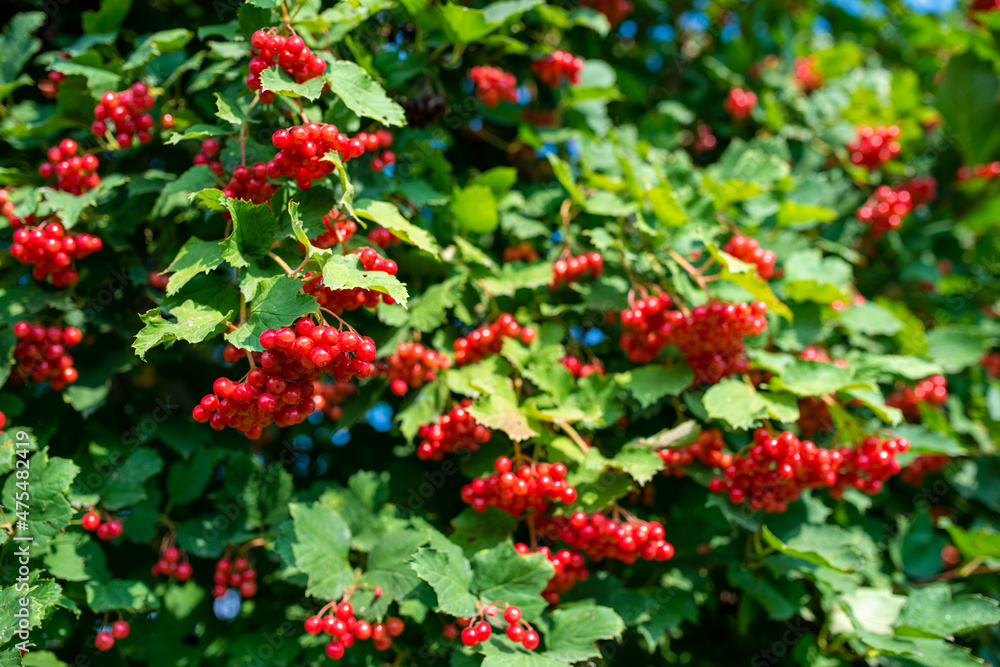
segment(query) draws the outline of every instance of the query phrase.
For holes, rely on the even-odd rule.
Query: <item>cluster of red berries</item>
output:
[[[79,156],[75,155],[78,149],[77,143],[71,139],[63,139],[59,145],[47,149],[47,161],[42,163],[38,169],[39,175],[46,180],[56,178],[56,182],[52,189],[68,192],[75,195],[80,195],[97,186],[100,182],[100,178],[96,171],[100,165],[97,157],[89,153]]]
[[[18,341],[15,347],[13,356],[17,363],[11,375],[11,381],[16,383],[28,380],[38,383],[48,381],[53,389],[59,390],[78,379],[78,372],[74,365],[74,358],[66,351],[82,342],[82,332],[74,327],[46,327],[38,323],[32,324],[26,321],[18,321],[12,329]]]
[[[535,248],[528,241],[523,241],[515,245],[504,249],[504,262],[521,262],[530,263],[540,258],[539,254]]]
[[[327,418],[335,422],[340,420],[344,414],[342,404],[349,398],[357,393],[357,389],[355,385],[349,382],[342,382],[330,383],[318,381],[314,381],[313,398],[315,409],[323,412]]]
[[[477,98],[487,107],[494,108],[503,100],[513,104],[517,104],[517,81],[514,75],[500,68],[491,66],[474,66],[470,72],[470,77],[475,85]]]
[[[561,594],[571,589],[577,582],[587,580],[589,573],[582,554],[565,549],[554,552],[546,546],[540,547],[533,552],[525,543],[516,543],[515,550],[522,555],[529,555],[533,553],[543,553],[554,568],[555,574],[541,594],[550,605],[558,604]]]
[[[634,10],[634,3],[630,0],[585,0],[581,5],[592,8],[606,16],[611,27],[615,27],[628,17]]]
[[[824,449],[807,440],[801,441],[789,430],[774,438],[765,428],[754,431],[754,443],[747,452],[733,457],[730,465],[723,469],[723,477],[714,477],[707,486],[712,493],[728,493],[730,501],[735,504],[745,502],[754,510],[769,512],[784,512],[790,502],[796,501],[805,489],[832,486],[837,483],[837,474],[845,459],[841,451]]]
[[[983,355],[980,360],[980,364],[988,376],[995,378],[1000,377],[1000,352],[993,351]]]
[[[580,379],[596,373],[602,376],[605,374],[605,370],[600,361],[596,359],[591,363],[585,363],[573,356],[563,356],[560,361],[570,372],[576,379]]]
[[[724,110],[735,120],[741,120],[747,118],[757,105],[758,101],[757,95],[752,91],[739,88],[733,88],[729,92],[723,104]]]
[[[357,231],[358,227],[355,221],[345,217],[339,210],[335,209],[322,217],[322,220],[327,230],[311,242],[314,246],[324,249],[332,247],[338,244],[345,244]]]
[[[599,513],[591,514],[576,512],[568,517],[539,518],[538,525],[543,534],[556,536],[574,549],[578,549],[591,559],[597,561],[607,558],[633,563],[638,559],[664,561],[674,556],[674,547],[664,539],[665,532],[661,523],[655,521],[647,522],[631,516],[622,522]]]
[[[362,308],[374,308],[381,302],[392,304],[396,302],[390,295],[376,290],[357,287],[348,289],[330,289],[322,284],[322,274],[310,273],[304,275],[303,292],[316,298],[319,306],[337,314]],[[398,267],[393,260],[382,258],[373,247],[355,249],[352,253],[358,257],[362,267],[368,271],[383,272],[393,276],[397,273]]]
[[[914,387],[904,387],[896,391],[886,399],[886,405],[900,409],[908,420],[917,422],[920,418],[920,411],[919,404],[924,403],[931,407],[936,407],[944,404],[948,396],[947,381],[943,375],[935,375],[921,381]]]
[[[568,52],[562,51],[556,51],[546,56],[532,62],[531,67],[542,83],[554,88],[559,86],[564,79],[573,84],[580,82],[580,74],[585,62],[580,58]]]
[[[388,356],[379,368],[379,374],[384,375],[390,382],[390,391],[397,396],[403,396],[411,388],[416,389],[433,380],[437,377],[437,370],[451,368],[451,359],[447,356],[425,347],[419,343],[400,342],[395,352]]]
[[[466,336],[457,339],[454,344],[455,356],[455,363],[459,366],[476,362],[501,351],[504,338],[508,337],[513,338],[518,336],[523,343],[531,343],[537,335],[534,329],[530,327],[521,327],[510,313],[503,313],[494,324],[478,328]]]
[[[369,241],[385,250],[395,244],[400,242],[401,240],[387,228],[381,227],[375,227],[368,232],[367,237]]]
[[[175,546],[171,545],[162,550],[159,559],[151,568],[151,573],[153,577],[162,576],[169,578],[174,577],[180,582],[184,582],[190,579],[193,573],[193,569],[184,551]]]
[[[696,132],[691,146],[694,153],[700,155],[710,152],[716,148],[718,144],[718,140],[708,125],[704,123],[699,123],[696,128]]]
[[[745,502],[755,511],[784,512],[788,503],[797,500],[804,489],[834,486],[838,481],[838,472],[844,462],[844,454],[839,451],[820,448],[810,441],[800,441],[792,432],[784,432],[775,438],[764,428],[754,432],[754,443],[746,452],[732,457],[731,464],[723,469],[723,477],[714,477],[709,484],[709,490],[715,493],[727,493],[731,502],[738,504]]]
[[[914,205],[911,193],[904,188],[894,189],[887,185],[881,185],[874,192],[857,211],[856,216],[860,221],[872,226],[872,234],[875,239],[891,230],[896,230],[901,227],[904,219],[912,210]]]
[[[35,229],[20,227],[14,233],[10,251],[13,257],[23,264],[33,265],[32,276],[39,281],[50,280],[51,284],[57,287],[73,286],[79,280],[78,272],[70,266],[74,259],[80,260],[102,248],[101,238],[87,234],[75,234],[68,232],[57,222],[50,222]]]
[[[932,176],[927,175],[925,176],[917,176],[905,183],[902,187],[910,193],[912,202],[914,207],[921,206],[933,202],[937,197],[937,180]]]
[[[568,285],[578,280],[585,275],[594,278],[600,277],[603,272],[603,256],[597,251],[567,259],[559,259],[553,263],[553,269],[552,282],[548,288],[554,290],[564,285]]]
[[[847,487],[853,487],[869,495],[874,495],[881,492],[885,481],[900,472],[901,465],[896,456],[909,450],[909,444],[906,439],[900,438],[880,439],[874,436],[868,436],[856,448],[841,448],[840,453],[843,459],[843,463],[837,475],[836,485],[830,491],[832,496],[839,499]]]
[[[130,633],[130,626],[128,622],[124,620],[117,620],[112,625],[110,631],[104,630],[97,633],[94,642],[95,648],[103,652],[110,650],[115,645],[115,641],[124,639],[128,637]]]
[[[976,165],[972,167],[964,166],[959,169],[956,176],[958,182],[966,182],[974,178],[987,181],[995,180],[1000,174],[1000,161],[993,162]]]
[[[560,501],[567,504],[575,502],[578,493],[566,480],[567,468],[563,463],[521,465],[514,472],[512,460],[502,455],[494,464],[495,472],[466,484],[461,491],[461,499],[478,512],[483,512],[489,506],[497,507],[517,517],[529,508],[541,513],[547,509],[550,501]]]
[[[259,341],[265,352],[253,355],[261,368],[252,368],[244,382],[235,382],[223,377],[216,380],[211,394],[207,394],[192,411],[193,418],[200,423],[208,423],[214,430],[221,430],[228,426],[241,431],[250,439],[259,439],[263,428],[272,423],[285,427],[300,423],[315,409],[314,382],[321,373],[332,373],[337,382],[345,382],[352,377],[368,377],[377,352],[374,342],[351,331],[342,332],[332,327],[317,326],[308,317],[296,321],[295,328],[269,329],[260,334]]]
[[[701,432],[697,440],[689,445],[670,449],[662,449],[658,452],[664,463],[663,473],[677,477],[685,476],[685,469],[697,460],[711,468],[725,468],[732,464],[732,455],[722,451],[725,445],[722,433],[717,429],[708,429]]]
[[[29,214],[24,221],[14,213],[16,206],[10,199],[10,192],[5,188],[0,188],[0,214],[6,217],[11,227],[18,227],[24,224],[29,224],[33,223],[35,218],[34,214]]]
[[[117,93],[109,91],[103,94],[99,103],[94,109],[94,120],[91,126],[92,133],[97,137],[105,136],[112,124],[116,142],[124,149],[131,147],[134,138],[144,145],[152,140],[151,130],[154,124],[154,117],[147,112],[155,106],[155,100],[144,82],[136,82],[128,89]]]
[[[738,235],[731,238],[722,250],[744,262],[756,265],[758,275],[765,280],[773,278],[776,256],[773,251],[762,249],[754,238]]]
[[[374,132],[361,132],[353,138],[360,141],[366,152],[375,153],[381,149],[388,149],[392,144],[394,139],[392,133],[386,129],[380,129]],[[371,169],[377,173],[381,172],[386,167],[395,163],[396,157],[393,151],[385,150],[371,160]]]
[[[221,191],[228,198],[250,201],[255,204],[267,203],[277,190],[278,186],[267,179],[267,172],[266,163],[258,162],[251,167],[240,165],[235,167],[229,180]],[[228,220],[232,215],[226,210],[223,215]]]
[[[338,131],[337,127],[331,124],[309,123],[276,131],[272,137],[272,143],[279,151],[267,164],[267,175],[272,178],[286,177],[293,178],[301,189],[309,189],[314,180],[325,176],[333,171],[334,163],[321,159],[332,150],[336,151],[344,161],[361,156],[365,151],[365,144],[359,139],[350,139]]]
[[[857,137],[848,143],[847,147],[850,153],[850,159],[853,164],[864,166],[870,170],[876,168],[899,155],[901,148],[897,140],[900,135],[900,128],[894,125],[887,127],[879,127],[863,126],[859,128]]]
[[[798,57],[794,61],[794,69],[793,78],[797,85],[807,94],[816,90],[822,86],[823,82],[823,73],[817,69],[818,65],[818,57],[814,54]]]
[[[386,651],[391,647],[393,638],[397,637],[406,629],[403,620],[397,617],[388,617],[385,622],[373,624],[366,620],[355,618],[353,604],[345,600],[338,603],[331,603],[325,607],[316,615],[309,617],[304,624],[304,629],[308,634],[315,635],[325,633],[333,637],[324,650],[330,659],[337,660],[342,658],[346,649],[350,648],[357,641],[372,640],[374,648],[379,651]]]
[[[916,458],[900,472],[900,478],[906,483],[912,486],[918,487],[922,486],[926,477],[931,474],[942,470],[951,462],[951,457],[944,455],[921,455]]]
[[[471,399],[463,399],[460,404],[454,407],[446,414],[441,416],[436,423],[423,425],[418,429],[418,437],[422,438],[417,450],[417,456],[422,460],[442,460],[445,454],[467,449],[476,452],[481,445],[489,441],[492,436],[491,430],[485,426],[477,423],[468,410],[472,403]]]
[[[195,166],[208,166],[217,177],[222,178],[225,173],[225,169],[222,163],[218,158],[221,151],[221,144],[217,138],[209,137],[202,140],[199,152],[195,154],[192,161]]]
[[[39,92],[45,97],[49,99],[55,99],[58,93],[59,85],[67,78],[65,74],[50,69],[46,74],[46,78],[39,81],[38,86]],[[59,53],[58,58],[62,60],[70,60],[70,55],[66,53]]]
[[[480,612],[474,617],[470,618],[461,617],[457,619],[457,623],[464,628],[460,633],[461,642],[466,646],[473,646],[478,643],[488,641],[492,635],[492,624],[486,618],[495,618],[500,612],[498,605],[503,603],[492,603],[484,606]],[[540,644],[540,637],[523,619],[519,608],[512,605],[507,605],[501,617],[506,626],[505,634],[512,642],[522,644],[527,650],[534,650]]]
[[[321,76],[326,71],[327,63],[323,58],[314,54],[301,37],[294,35],[287,37],[273,33],[277,28],[256,30],[250,39],[252,57],[249,63],[249,73],[246,79],[247,87],[252,90],[260,90],[262,86],[260,75],[266,69],[277,66],[284,70],[299,83]],[[273,91],[262,91],[259,96],[264,104],[273,103],[274,95]]]
[[[832,360],[827,351],[820,346],[814,344],[806,347],[799,355],[799,359],[823,363],[831,363],[841,368],[847,368],[847,360],[843,359]]]
[[[82,517],[81,524],[85,531],[94,532],[101,541],[110,541],[122,535],[123,529],[122,523],[115,519],[111,519],[104,521],[100,515],[95,511],[91,510]]]
[[[671,330],[667,315],[674,301],[666,292],[639,300],[632,304],[631,308],[622,311],[620,318],[623,328],[619,344],[633,363],[648,363],[658,357],[664,347],[668,344]]]
[[[244,555],[238,555],[233,558],[224,556],[216,562],[213,578],[212,594],[214,598],[224,597],[230,587],[238,589],[241,597],[247,599],[254,597],[257,592],[257,573],[248,557]]]

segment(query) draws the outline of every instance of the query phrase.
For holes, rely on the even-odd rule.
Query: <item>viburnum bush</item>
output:
[[[0,35],[0,665],[307,666],[532,667],[675,665],[962,667],[1000,664],[1000,277],[1000,13],[995,2],[662,3],[645,0],[422,2],[14,0]]]

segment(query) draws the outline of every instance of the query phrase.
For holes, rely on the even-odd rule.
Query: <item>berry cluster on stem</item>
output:
[[[298,84],[323,75],[327,66],[325,59],[314,54],[301,37],[294,34],[287,37],[276,33],[278,28],[256,30],[251,37],[251,59],[249,63],[249,73],[246,79],[247,87],[251,90],[260,91],[262,86],[260,75],[266,69],[277,66],[289,74]],[[273,91],[261,91],[260,96],[262,103],[267,104],[273,103],[274,95]]]
[[[522,617],[521,611],[518,607],[499,601],[487,604],[477,602],[477,614],[472,617],[461,617],[457,618],[457,624],[463,628],[460,635],[461,641],[465,646],[472,646],[490,639],[493,631],[493,626],[490,619],[494,619],[499,623],[506,624],[505,633],[509,640],[529,650],[535,650],[541,641],[538,634]],[[499,613],[503,606],[503,614]]]
[[[120,618],[112,624],[110,631],[104,629],[96,634],[94,642],[95,647],[100,651],[105,652],[113,648],[117,640],[122,640],[128,637],[130,633],[130,626],[128,622]]]
[[[517,517],[529,509],[539,512],[546,511],[550,501],[559,501],[566,504],[575,502],[578,492],[566,481],[567,467],[561,463],[535,463],[519,466],[514,471],[514,464],[510,458],[501,455],[494,463],[495,472],[474,480],[462,487],[461,498],[477,512],[483,512],[489,506],[496,507]]]
[[[392,639],[402,634],[405,629],[405,623],[399,617],[389,617],[383,622],[372,623],[367,620],[356,618],[353,606],[347,599],[337,602],[330,602],[317,613],[305,620],[304,629],[308,634],[317,635],[324,633],[332,637],[325,650],[327,657],[334,660],[340,660],[346,651],[357,641],[371,640],[375,649],[379,651],[387,651],[392,645]],[[380,593],[380,589],[376,588],[376,597]]]
[[[574,378],[579,379],[595,374],[603,376],[605,374],[605,370],[600,360],[595,359],[591,362],[584,362],[577,358],[572,356],[565,356],[560,359],[560,363],[570,371]]]
[[[757,95],[752,91],[739,88],[733,88],[729,92],[723,104],[724,110],[735,120],[742,120],[748,117],[753,110],[757,106],[758,100]]]
[[[89,532],[95,532],[98,538],[102,541],[109,541],[118,537],[123,533],[123,525],[117,520],[112,518],[105,520],[96,510],[90,510],[81,518],[81,524],[84,529]]]
[[[56,178],[56,184],[49,186],[54,189],[67,192],[74,195],[80,195],[96,187],[100,182],[100,177],[96,172],[99,166],[99,161],[95,155],[87,153],[82,156],[77,156],[78,144],[71,139],[64,139],[56,146],[49,148],[46,155],[48,159],[38,167],[38,174],[46,180]]]
[[[184,582],[190,579],[193,573],[193,569],[188,559],[187,553],[173,544],[164,544],[160,551],[160,555],[157,561],[151,568],[151,573],[153,577],[162,576],[169,578],[175,578],[180,582]]]
[[[853,164],[863,166],[870,170],[874,169],[899,155],[901,147],[898,141],[900,130],[897,125],[885,127],[862,126],[858,129],[858,133],[855,139],[848,143],[847,148],[850,153],[850,159]]]
[[[557,259],[553,264],[553,270],[552,281],[549,288],[554,290],[577,281],[586,276],[593,278],[601,277],[603,270],[603,256],[597,251],[586,254]]]
[[[131,148],[134,139],[143,144],[149,143],[152,139],[151,131],[155,122],[153,116],[147,112],[155,106],[155,101],[146,84],[140,81],[133,84],[129,89],[119,92],[108,91],[103,94],[98,105],[94,109],[94,120],[91,125],[91,132],[98,137],[103,137],[110,129],[114,134],[115,140],[122,149]]]
[[[565,80],[572,84],[580,83],[580,74],[584,65],[583,59],[565,51],[558,50],[546,56],[532,62],[531,67],[542,83],[553,88],[558,87]]]
[[[78,272],[71,265],[73,260],[80,260],[101,249],[103,244],[99,237],[88,234],[75,234],[64,229],[60,222],[52,221],[34,228],[20,227],[15,230],[10,248],[11,255],[20,263],[32,266],[32,278],[41,281],[49,281],[55,287],[66,287],[76,284],[79,277]]]
[[[575,512],[568,517],[564,516],[548,518],[538,516],[537,523],[540,531],[548,535],[555,535],[572,548],[581,551],[592,560],[599,561],[607,558],[632,563],[638,560],[668,560],[674,556],[674,547],[664,539],[665,533],[663,525],[656,521],[646,522],[616,507],[611,518],[602,513],[589,514],[582,512]]]
[[[699,461],[705,465],[714,468],[726,467],[731,464],[732,455],[722,451],[725,445],[722,433],[719,429],[706,429],[701,432],[695,442],[682,447],[662,449],[657,451],[664,463],[664,474],[680,477],[685,475],[685,469],[695,461]]]
[[[242,599],[247,599],[254,597],[257,592],[257,573],[248,555],[242,551],[238,551],[235,556],[227,553],[216,562],[213,577],[213,582],[212,594],[214,598],[219,598],[224,596],[230,588],[238,589]]]
[[[944,404],[948,397],[947,380],[943,375],[934,375],[919,382],[913,387],[903,387],[892,394],[886,399],[886,405],[900,409],[909,421],[920,421],[920,404],[925,404],[931,407],[937,407]]]
[[[404,342],[399,343],[395,352],[388,356],[378,367],[378,374],[384,376],[390,383],[390,391],[397,396],[404,396],[410,388],[416,389],[435,379],[439,370],[450,368],[452,363],[450,357],[425,347],[419,343]]]
[[[470,77],[475,85],[476,96],[487,108],[495,108],[502,100],[513,104],[517,104],[517,81],[514,75],[497,67],[489,66],[474,66],[470,72]]]
[[[477,451],[481,445],[489,441],[492,436],[491,430],[485,426],[477,423],[468,410],[472,403],[471,399],[466,398],[448,412],[440,417],[436,423],[422,425],[417,432],[421,440],[417,448],[417,456],[422,460],[430,460],[441,461],[446,454],[462,450]]]
[[[357,231],[358,227],[355,221],[345,216],[338,209],[334,209],[322,217],[326,231],[311,241],[314,246],[323,249],[346,243]]]
[[[723,249],[727,253],[746,263],[754,264],[757,268],[757,275],[766,280],[773,277],[776,260],[776,254],[772,251],[763,249],[755,239],[746,236],[736,235],[729,240]]]
[[[374,308],[381,302],[388,304],[395,303],[394,299],[388,294],[372,289],[357,287],[346,289],[331,289],[322,284],[322,274],[309,272],[303,275],[304,281],[302,291],[316,298],[319,307],[338,315],[346,311],[351,311],[361,308]],[[396,263],[392,260],[381,257],[373,247],[354,249],[353,254],[357,256],[361,265],[366,271],[379,272],[395,275],[398,269]]]
[[[357,387],[351,382],[338,382],[332,383],[315,380],[313,394],[315,409],[323,412],[326,417],[335,422],[340,420],[343,415],[343,403],[349,398],[357,393]]]
[[[476,362],[501,351],[504,338],[512,338],[519,337],[522,342],[529,343],[535,339],[536,333],[532,327],[521,327],[514,319],[513,315],[504,312],[493,325],[486,325],[473,331],[466,336],[457,339],[454,344],[455,356],[455,363],[459,366]]]
[[[794,68],[793,79],[803,92],[807,94],[813,92],[822,86],[823,82],[823,74],[818,68],[818,57],[814,54],[797,57],[794,61]]]
[[[17,383],[29,380],[38,383],[48,381],[52,389],[60,390],[78,379],[78,372],[74,365],[74,358],[66,351],[82,342],[82,332],[74,327],[45,326],[39,323],[30,323],[26,321],[19,321],[12,327],[17,341],[13,355],[16,364],[11,374],[11,382]]]

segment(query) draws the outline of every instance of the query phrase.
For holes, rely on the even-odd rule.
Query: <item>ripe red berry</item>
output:
[[[96,634],[95,641],[95,647],[102,652],[110,650],[115,645],[115,640],[111,632],[103,631]]]
[[[466,646],[473,646],[480,641],[477,630],[471,627],[465,627],[461,633],[461,641]]]
[[[128,622],[123,620],[118,620],[113,623],[111,633],[115,639],[123,639],[127,638],[130,632],[130,626]]]
[[[97,530],[101,523],[101,518],[96,512],[90,511],[85,514],[81,520],[82,526],[84,529],[91,532]]]

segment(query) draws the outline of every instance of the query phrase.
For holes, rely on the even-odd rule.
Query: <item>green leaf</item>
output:
[[[541,554],[521,555],[516,552],[509,541],[491,549],[478,552],[472,557],[473,579],[476,593],[481,601],[488,603],[500,600],[519,607],[526,618],[530,619],[536,617],[547,604],[540,595],[554,574],[554,570],[546,557]]]
[[[474,185],[461,189],[456,189],[453,194],[451,209],[457,223],[463,228],[474,233],[492,233],[499,225],[499,218],[496,200],[492,190],[488,187],[483,185]]]
[[[43,42],[32,35],[46,22],[46,15],[42,12],[26,12],[16,14],[6,22],[3,31],[0,35],[0,83],[6,83],[13,82],[20,73],[24,66],[39,49]]]
[[[995,102],[1000,90],[1000,80],[993,66],[979,59],[974,51],[970,50],[948,60],[937,96],[937,104],[965,159],[965,163],[971,165],[988,161],[1000,143],[1000,111]]]
[[[232,133],[232,129],[222,128],[215,125],[203,124],[195,124],[182,133],[178,132],[173,132],[163,143],[167,145],[175,145],[184,140],[195,139],[200,139],[211,136],[224,136]]]
[[[432,587],[437,595],[438,607],[441,611],[456,616],[472,616],[475,612],[476,597],[470,593],[472,578],[472,569],[468,561],[452,553],[447,553],[424,547],[412,559],[411,566],[418,576]]]
[[[487,378],[488,382],[482,382],[476,386],[488,395],[476,400],[468,410],[477,422],[490,428],[502,430],[514,441],[522,441],[537,436],[538,432],[530,427],[524,414],[520,409],[512,381],[507,378],[493,376]]]
[[[54,576],[62,580],[74,582],[109,579],[110,575],[106,567],[106,559],[103,551],[96,541],[88,535],[79,533],[66,533],[59,536],[51,542],[49,552],[44,557],[45,568]]]
[[[938,363],[947,373],[957,373],[977,364],[982,355],[990,348],[991,340],[981,331],[972,327],[954,326],[941,326],[931,331],[928,335],[928,356]]]
[[[654,476],[663,471],[663,460],[657,452],[647,447],[631,445],[626,445],[611,459],[606,459],[596,447],[592,447],[587,451],[584,463],[585,468],[598,471],[611,470],[617,470],[625,473],[632,477],[640,485],[650,482]]]
[[[402,127],[405,123],[405,113],[401,106],[389,98],[383,88],[371,78],[365,70],[353,62],[338,60],[329,65],[326,71],[325,78],[332,91],[337,94],[349,109],[360,116],[374,119],[386,125]]]
[[[668,181],[645,192],[655,216],[660,223],[669,227],[680,227],[690,220],[688,215],[678,201]]]
[[[326,84],[326,80],[322,77],[316,77],[299,84],[280,67],[271,67],[264,70],[261,74],[261,90],[266,91],[271,91],[279,95],[295,98],[305,98],[311,101],[319,98]]]
[[[495,630],[493,637],[481,646],[485,657],[482,662],[478,664],[482,667],[567,667],[567,662],[553,660],[546,655],[514,645],[505,638],[501,639]],[[452,667],[467,667],[463,665],[457,665],[452,661]],[[458,653],[452,655],[462,655]]]
[[[869,388],[869,384],[855,380],[849,370],[829,363],[797,359],[785,367],[780,376],[780,382],[772,384],[783,388],[799,396],[816,396],[834,393],[838,391],[852,389]]]
[[[308,576],[307,594],[325,601],[340,598],[343,594],[343,587],[353,582],[353,573],[347,560],[350,531],[338,512],[325,504],[322,499],[312,504],[294,503],[289,507],[294,527],[295,539],[292,545],[296,568]]]
[[[132,0],[102,0],[98,11],[86,10],[81,15],[83,28],[85,33],[89,35],[94,35],[102,33],[109,33],[117,30],[126,18],[132,6]]]
[[[864,304],[847,308],[839,314],[840,323],[849,331],[870,335],[885,335],[890,336],[899,332],[903,327],[903,323],[889,310],[875,303],[869,302]]]
[[[512,263],[505,263],[498,274],[483,280],[483,287],[495,296],[509,296],[514,294],[520,289],[532,289],[550,284],[552,280],[552,264],[541,262],[527,265],[520,265]]]
[[[478,41],[498,28],[500,24],[489,22],[482,10],[474,9],[451,3],[445,3],[438,6],[446,34],[451,41],[467,44]]]
[[[262,256],[269,251],[273,243],[278,223],[268,204],[254,204],[248,201],[239,199],[227,199],[225,205],[232,216],[233,228],[232,234],[219,244],[222,249],[222,256],[231,266],[239,268],[247,265],[245,256]]]
[[[947,584],[939,583],[917,589],[911,593],[905,606],[896,621],[895,636],[934,637],[948,638],[953,635],[960,634],[1000,622],[1000,606],[996,600],[980,595],[963,595],[953,599],[951,589]]]
[[[665,396],[669,395],[674,396],[678,395],[694,381],[694,373],[686,363],[675,363],[669,366],[657,365],[649,365],[617,374],[615,378],[619,385],[628,390],[644,409],[649,407]]]
[[[154,450],[146,446],[133,451],[123,463],[119,464],[107,478],[104,487],[101,492],[106,507],[111,510],[117,510],[132,506],[146,499],[147,495],[144,487],[147,480],[159,474],[163,468],[163,462]]]
[[[785,273],[783,284],[784,291],[787,298],[796,301],[809,301],[826,304],[836,300],[849,301],[849,289],[852,278],[851,265],[839,257],[823,257],[819,250],[812,249],[796,252],[783,262]]]
[[[107,90],[118,90],[121,86],[121,77],[114,72],[81,64],[76,62],[57,59],[50,65],[50,69],[71,76],[78,75],[86,78],[87,86],[96,100]]]
[[[491,3],[484,8],[483,13],[484,19],[489,23],[496,23],[501,24],[514,17],[518,17],[537,6],[542,4],[542,0],[499,0],[501,1]]]
[[[122,66],[128,71],[145,65],[156,56],[176,51],[184,47],[194,35],[191,31],[180,28],[157,32],[147,36],[140,41]]]
[[[784,554],[805,560],[809,562],[843,572],[860,570],[864,564],[863,552],[860,548],[863,532],[849,531],[838,526],[828,525],[801,524],[791,536],[782,540],[777,538],[766,525],[762,527],[762,534],[766,542],[772,547]]]
[[[430,233],[406,220],[400,213],[396,205],[386,202],[373,201],[365,199],[355,203],[355,212],[361,217],[373,221],[389,230],[397,237],[436,257],[440,256],[440,248],[434,238]]]
[[[188,300],[171,310],[171,316],[176,319],[176,323],[165,320],[157,309],[152,309],[141,315],[140,319],[146,326],[136,334],[133,350],[140,359],[144,359],[147,352],[153,347],[179,339],[192,343],[199,343],[214,332],[232,315],[232,311],[223,313],[214,308]]]
[[[758,420],[768,415],[766,405],[754,388],[743,381],[727,378],[714,385],[707,391],[702,400],[710,418],[723,420],[738,429],[748,429],[754,426]]]
[[[829,222],[839,218],[838,213],[831,209],[820,206],[801,204],[788,200],[783,200],[779,206],[776,218],[777,224],[782,227],[803,223],[824,222]]]
[[[567,604],[551,613],[550,628],[546,635],[546,650],[544,655],[551,659],[574,663],[601,655],[596,644],[599,641],[620,638],[625,629],[625,624],[622,619],[613,609],[584,602]]]
[[[423,545],[430,541],[430,534],[423,531],[405,529],[393,531],[377,542],[368,555],[366,570],[361,582],[373,587],[359,591],[355,605],[361,612],[368,616],[382,616],[391,602],[410,596],[423,583],[408,563]],[[383,590],[382,596],[376,599],[370,591],[376,586],[380,586]]]
[[[268,329],[277,329],[288,325],[301,317],[318,311],[315,298],[301,293],[302,282],[296,278],[281,275],[264,279],[255,284],[251,307],[246,322],[234,331],[226,334],[226,340],[239,348],[257,351],[264,351],[259,342],[260,333]]]
[[[172,274],[169,280],[166,290],[167,295],[174,295],[195,276],[212,271],[223,263],[222,250],[218,242],[202,240],[196,237],[191,237],[181,248],[177,255],[165,271]]]
[[[88,581],[85,588],[87,604],[93,612],[99,614],[108,612],[129,611],[139,613],[160,608],[160,602],[154,592],[144,583],[139,581],[119,580],[113,580],[106,582]]]
[[[408,297],[406,286],[393,275],[380,271],[370,271],[363,269],[357,256],[353,254],[346,255],[334,255],[328,258],[322,267],[323,284],[327,287],[334,290],[358,288],[373,290],[390,296],[397,303],[405,307]]]
[[[152,217],[165,217],[177,208],[190,208],[190,195],[195,192],[214,187],[217,181],[217,177],[207,165],[198,165],[187,170],[175,180],[165,185],[160,192],[151,212]]]
[[[947,530],[955,545],[965,558],[971,559],[976,558],[1000,558],[1000,533],[990,528],[967,530],[955,525],[949,520],[945,518],[939,521],[939,526]]]

